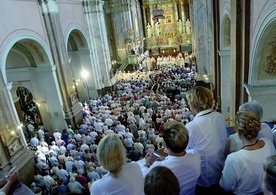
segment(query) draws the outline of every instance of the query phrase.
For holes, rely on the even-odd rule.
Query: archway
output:
[[[92,70],[91,61],[90,50],[89,50],[87,41],[86,41],[85,37],[81,31],[77,29],[73,29],[69,34],[68,37],[67,48],[71,71],[73,75],[73,81],[72,86],[75,90],[76,95],[80,101],[90,100],[88,99],[91,97],[97,97],[97,93],[95,85],[95,77],[94,79],[92,75],[93,75],[92,71],[93,71],[97,72],[96,67]]]
[[[65,126],[64,117],[57,117],[65,115],[61,106],[61,99],[55,71],[55,67],[51,65],[52,63],[46,52],[46,47],[43,47],[39,40],[28,38],[18,40],[9,48],[7,48],[7,54],[5,64],[5,75],[3,75],[7,80],[7,82],[12,84],[12,87],[10,91],[12,100],[14,104],[14,111],[17,112],[19,122],[26,124],[27,121],[23,118],[19,108],[20,104],[20,93],[17,89],[27,89],[28,93],[32,94],[31,103],[34,105],[40,105],[40,118],[43,122],[44,126],[51,131],[54,128],[61,128]],[[23,110],[26,109],[23,105]]]
[[[249,73],[248,81],[248,85],[245,85],[249,98],[249,100],[257,100],[261,105],[264,111],[263,120],[271,120],[275,114],[273,109],[271,109],[271,105],[275,105],[276,89],[276,66],[275,62],[276,42],[276,4],[267,12],[266,17],[260,18],[260,26],[257,32],[253,35],[252,40],[255,40],[252,45],[250,56]]]

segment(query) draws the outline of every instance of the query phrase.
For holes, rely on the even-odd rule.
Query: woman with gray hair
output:
[[[225,150],[225,154],[226,156],[231,153],[239,150],[242,146],[242,142],[239,138],[237,133],[231,135],[227,138]],[[256,100],[252,100],[254,101],[247,102],[241,105],[240,104],[239,111],[243,111],[248,110],[252,112],[261,120],[262,120],[263,112],[263,110],[260,104]],[[258,139],[262,138],[266,138],[273,142],[273,136],[270,126],[265,123],[261,123],[261,128],[257,136]]]
[[[104,169],[109,172],[103,176],[101,180],[94,181],[90,188],[90,193],[99,195],[104,194],[120,194],[124,195],[126,194],[130,194],[134,195],[143,194],[143,188],[144,182],[141,170],[138,163],[127,163],[126,156],[126,150],[121,141],[116,134],[111,134],[104,137],[100,142],[97,148],[97,157],[100,163]]]

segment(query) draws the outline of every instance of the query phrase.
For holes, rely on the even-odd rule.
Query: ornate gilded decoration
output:
[[[276,36],[275,36],[273,41],[269,43],[270,48],[269,50],[269,54],[266,58],[266,67],[265,72],[269,75],[274,75],[275,77],[276,73]]]

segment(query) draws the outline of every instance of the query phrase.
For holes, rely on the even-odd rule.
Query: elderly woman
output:
[[[227,135],[225,120],[223,115],[213,110],[214,103],[212,93],[209,89],[201,86],[197,86],[187,91],[186,96],[191,112],[196,115],[193,120],[186,125],[186,127],[189,133],[189,141],[187,149],[195,149],[199,154],[201,158],[201,174],[197,182],[196,194],[215,194],[216,191],[218,195],[222,191],[218,183],[221,176],[221,172],[223,168],[224,160],[224,152]]]
[[[239,138],[238,134],[236,132],[235,134],[229,135],[231,136],[227,139],[225,151],[225,155],[229,155],[228,154],[239,150],[242,146],[242,142]],[[260,104],[256,100],[252,100],[254,101],[247,102],[241,105],[240,104],[239,110],[249,110],[253,112],[260,120],[262,120],[263,112],[263,110]],[[261,129],[258,133],[257,139],[263,138],[267,138],[271,140],[273,143],[273,135],[271,129],[268,124],[264,123],[261,123]]]
[[[246,111],[238,111],[236,115],[236,128],[238,135],[241,140],[243,144],[242,148],[238,151],[232,153],[227,156],[222,174],[220,181],[221,186],[225,191],[234,193],[235,194],[258,194],[262,192],[261,179],[263,172],[263,163],[266,158],[271,155],[275,155],[275,149],[272,143],[269,139],[265,138],[257,139],[257,137],[261,127],[261,123],[260,118],[256,116],[253,112],[248,110]]]
[[[90,194],[97,194],[97,195],[114,193],[119,194],[130,194],[134,195],[143,194],[144,180],[138,163],[126,163],[126,152],[121,140],[117,136],[116,134],[111,134],[104,137],[100,142],[97,148],[97,157],[100,163],[103,167],[103,168],[109,172],[103,176],[102,179],[96,181],[91,185],[90,190]]]
[[[83,186],[77,181],[76,181],[75,177],[70,177],[70,182],[68,183],[68,187],[71,193],[78,194],[82,194],[83,188]]]

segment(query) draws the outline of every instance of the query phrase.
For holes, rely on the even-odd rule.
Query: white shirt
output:
[[[189,132],[189,141],[187,149],[195,149],[199,154],[201,158],[201,174],[198,180],[197,184],[206,187],[208,187],[213,184],[217,184],[221,176],[221,172],[223,168],[224,162],[224,152],[227,135],[226,127],[224,117],[220,113],[212,111],[212,109],[208,109],[198,113],[194,118],[193,121],[189,122],[186,126]]]
[[[225,151],[225,155],[227,155],[231,153],[239,150],[243,145],[242,141],[239,138],[237,133],[230,135],[227,139]],[[271,129],[266,123],[262,123],[261,126],[261,131],[259,131],[257,138],[258,139],[262,138],[266,138],[273,142],[273,135]]]
[[[54,132],[53,135],[55,139],[56,142],[58,140],[58,136],[62,137],[62,134],[59,132]]]
[[[252,195],[257,194],[262,192],[261,184],[262,184],[261,179],[263,172],[263,163],[265,159],[269,156],[276,154],[275,149],[271,141],[266,138],[261,138],[265,143],[264,147],[256,150],[248,150],[242,149],[236,152],[231,153],[227,157],[220,181],[221,187],[226,191],[231,191],[235,194],[247,195]]]
[[[196,151],[192,150],[188,150],[186,151],[187,153],[183,156],[170,156],[170,155],[163,161],[157,161],[152,164],[149,169],[145,167],[142,169],[144,178],[148,172],[153,168],[157,166],[163,166],[168,168],[174,173],[178,180],[180,185],[180,194],[183,195],[194,195],[195,193],[195,189],[198,178],[200,175],[200,157],[198,153]]]
[[[30,142],[32,146],[38,146],[39,142],[40,141],[36,138],[38,137],[34,137],[32,138],[31,138]]]
[[[113,177],[108,173],[102,177],[103,178],[94,182],[93,183],[90,188],[90,192],[91,194],[100,195],[125,195],[129,194],[134,195],[142,195],[144,194],[143,189],[144,191],[144,181],[143,176],[138,163],[129,163],[124,166],[119,174],[117,178]]]

